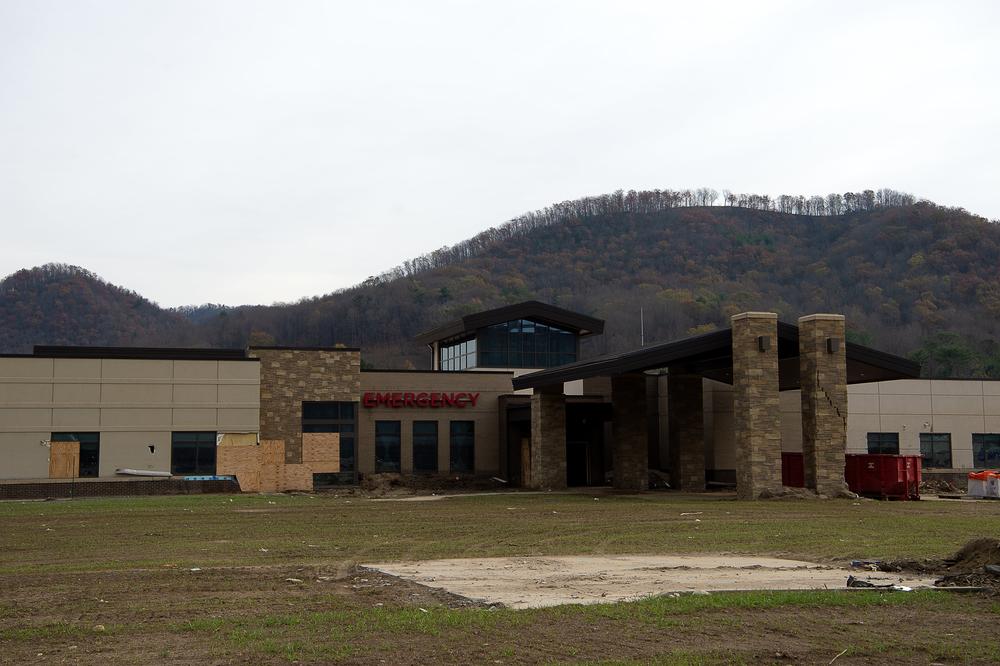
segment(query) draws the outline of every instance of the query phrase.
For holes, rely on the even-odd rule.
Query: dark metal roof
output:
[[[179,360],[197,360],[258,361],[247,357],[245,350],[241,349],[209,348],[130,347],[78,346],[57,346],[35,345],[33,356],[45,358],[85,358]]]
[[[513,389],[518,390],[558,384],[575,380],[601,376],[612,376],[670,367],[727,383],[732,383],[732,330],[726,329],[630,351],[583,360],[573,363],[516,377],[513,381]],[[919,378],[920,365],[904,358],[857,344],[846,343],[848,384],[899,379]],[[777,325],[779,369],[779,383],[782,391],[799,387],[798,351],[798,327],[779,321]]]
[[[269,345],[251,345],[248,350],[293,351],[305,351],[309,352],[318,351],[351,352],[360,352],[360,347],[332,346],[334,347],[324,346],[291,346]]]
[[[481,328],[517,319],[528,319],[569,330],[581,336],[603,333],[605,321],[579,313],[536,301],[527,301],[515,304],[467,315],[416,336],[415,340],[419,343],[426,344],[449,339],[467,333],[471,333]]]

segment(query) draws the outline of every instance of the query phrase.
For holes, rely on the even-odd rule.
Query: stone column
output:
[[[732,316],[732,341],[737,491],[738,500],[757,499],[762,495],[780,492],[782,488],[777,323],[777,315],[773,313],[749,312]]]
[[[705,454],[703,408],[703,381],[701,376],[671,371],[668,377],[668,398],[669,442],[671,481],[672,486],[676,489],[701,491],[705,489]]]
[[[822,495],[837,496],[847,489],[844,475],[847,419],[848,414],[845,321],[844,315],[828,314],[814,314],[798,319],[803,453],[806,486]]]
[[[646,377],[641,374],[616,376],[612,378],[613,446],[614,487],[618,489],[633,490],[648,490],[648,436],[646,402]]]
[[[536,489],[565,489],[567,484],[566,441],[566,417],[565,398],[562,392],[562,384],[554,386],[539,387],[535,389],[531,399],[531,414],[530,471],[531,477],[527,485]]]

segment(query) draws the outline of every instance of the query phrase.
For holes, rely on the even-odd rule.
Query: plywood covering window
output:
[[[413,450],[413,466],[415,472],[436,472],[438,468],[438,421],[414,421],[412,442]]]
[[[357,403],[341,401],[307,401],[302,403],[302,433],[317,432],[340,433],[340,467],[341,473],[354,472],[356,463],[355,444],[355,435],[357,424]]]
[[[882,432],[869,432],[867,435],[867,446],[869,454],[886,454],[899,455],[899,432],[888,433]]]
[[[83,432],[77,433],[67,432],[51,433],[51,441],[58,442],[79,442],[79,467],[76,475],[81,478],[95,478],[99,476],[100,433],[96,432]]]
[[[455,472],[461,472],[470,473],[474,471],[474,441],[475,425],[474,421],[450,421],[450,471]]]
[[[923,468],[952,468],[951,438],[950,433],[920,433],[920,443]]]
[[[401,421],[375,421],[375,472],[399,472],[401,468]]]
[[[216,471],[216,432],[173,432],[171,444],[171,473],[177,475],[214,475]]]

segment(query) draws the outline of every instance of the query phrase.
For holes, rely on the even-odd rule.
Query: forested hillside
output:
[[[50,264],[37,268],[19,271],[0,281],[0,352],[30,352],[33,344],[50,344],[146,346],[193,344],[203,340],[202,335],[184,316],[162,309],[134,292],[109,284],[94,274],[78,267]]]
[[[786,322],[810,312],[841,312],[847,315],[851,339],[922,360],[926,372],[937,376],[1000,376],[1000,226],[960,209],[944,208],[889,190],[823,197],[765,197],[725,193],[721,200],[713,190],[613,193],[556,205],[484,232],[464,243],[418,258],[352,288],[291,305],[228,308],[208,306],[164,314],[164,320],[135,319],[135,340],[159,339],[174,344],[242,345],[249,341],[305,345],[361,345],[366,365],[427,367],[428,354],[410,341],[415,333],[467,312],[532,298],[606,318],[606,335],[588,342],[583,352],[593,354],[638,346],[642,309],[647,343],[667,340],[727,325],[729,315],[749,309],[777,311]],[[0,288],[0,324],[5,348],[53,339],[51,335],[39,339],[35,325],[20,323],[15,311],[45,313],[52,305],[20,303],[31,294],[10,297],[7,279]],[[66,316],[52,330],[60,340],[89,343]],[[89,308],[85,298],[76,303],[69,291],[66,298],[79,313]],[[132,295],[140,312],[151,305]],[[176,323],[177,314],[185,314],[187,327]],[[132,319],[122,319],[113,326],[131,326]],[[113,344],[128,342],[119,334]]]

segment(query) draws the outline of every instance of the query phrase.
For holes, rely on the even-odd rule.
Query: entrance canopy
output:
[[[685,374],[696,374],[728,384],[733,382],[732,328],[717,331],[621,353],[601,356],[517,377],[513,381],[514,390],[537,388],[586,378],[614,376],[670,367]],[[920,364],[898,356],[853,343],[846,343],[847,383],[853,384],[900,379],[919,378]],[[797,325],[777,322],[777,347],[779,363],[779,390],[799,389],[799,333]]]

